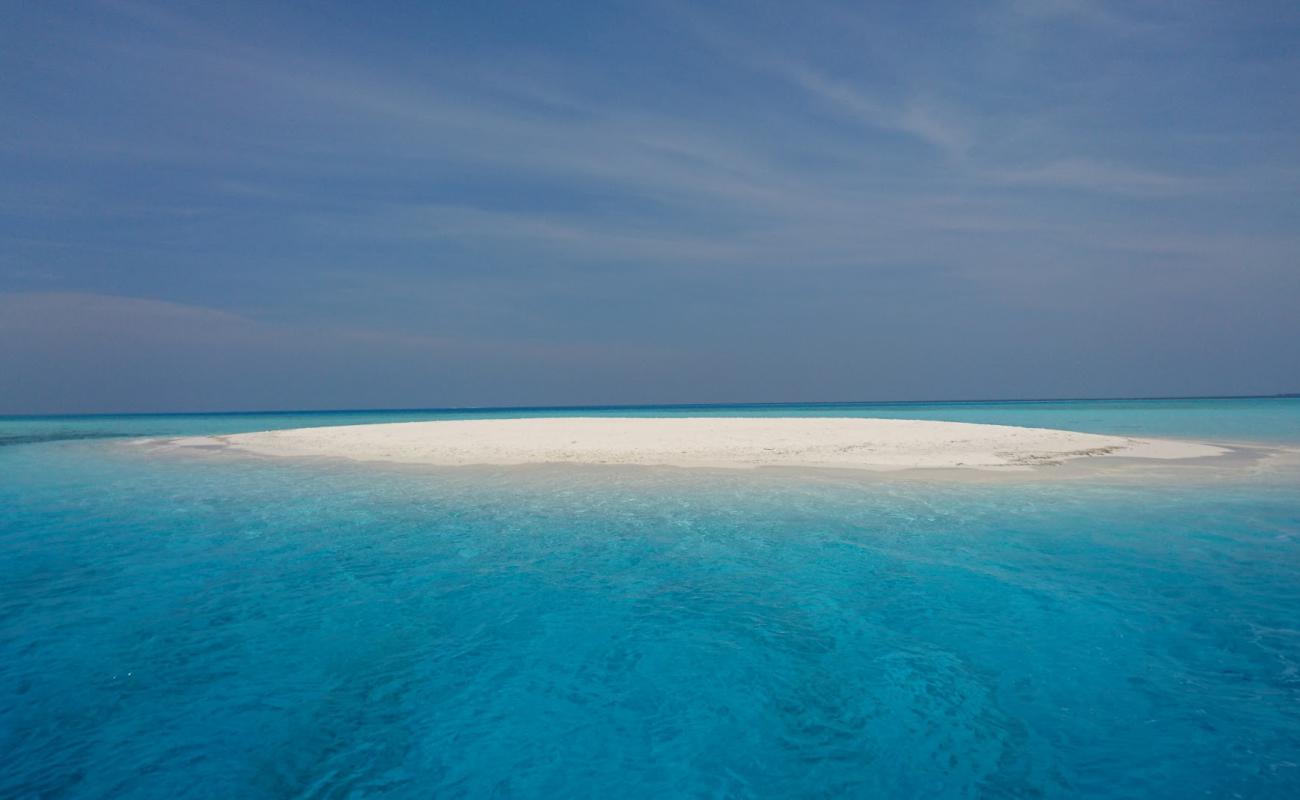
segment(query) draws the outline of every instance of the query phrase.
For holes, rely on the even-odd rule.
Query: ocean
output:
[[[132,438],[442,418],[571,415],[791,415],[926,418],[1300,448],[1300,398],[800,405],[0,418],[0,798],[720,797],[1300,797],[1300,471],[1280,467],[1205,478],[962,481],[806,472],[560,467],[436,469],[157,454],[131,445]]]

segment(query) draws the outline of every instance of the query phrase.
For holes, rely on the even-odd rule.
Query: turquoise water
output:
[[[0,797],[1042,797],[1297,797],[1300,784],[1300,475],[1282,470],[1219,483],[967,483],[742,473],[578,468],[420,470],[151,455],[116,438],[437,417],[435,412],[0,419],[0,516]],[[1300,442],[1300,400],[1280,399],[744,408],[731,413],[924,417],[1252,442]],[[640,409],[636,413],[725,413],[719,409]]]

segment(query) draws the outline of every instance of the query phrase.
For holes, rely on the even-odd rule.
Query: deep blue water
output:
[[[140,798],[419,797],[1300,797],[1300,474],[1282,469],[1222,481],[969,483],[745,473],[580,468],[424,470],[150,455],[118,438],[429,417],[433,412],[0,419],[0,529],[0,797]],[[1256,442],[1300,443],[1298,399],[746,408],[745,413],[907,416]]]

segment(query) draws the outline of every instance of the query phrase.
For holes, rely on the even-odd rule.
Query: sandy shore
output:
[[[1226,449],[1196,442],[1138,439],[1046,429],[934,421],[846,418],[632,418],[584,417],[437,421],[309,428],[209,437],[184,437],[166,441],[165,447],[184,449],[218,449],[272,457],[324,457],[396,463],[449,466],[566,463],[731,468],[772,466],[849,468],[884,471],[925,468],[944,469],[1025,470],[1075,459],[1130,458],[1169,460],[1224,455]]]

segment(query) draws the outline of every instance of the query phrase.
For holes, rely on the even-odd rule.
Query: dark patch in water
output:
[[[6,435],[0,434],[0,447],[16,445],[79,440],[113,438],[119,438],[134,435],[125,433],[111,432],[56,432],[22,435]]]

